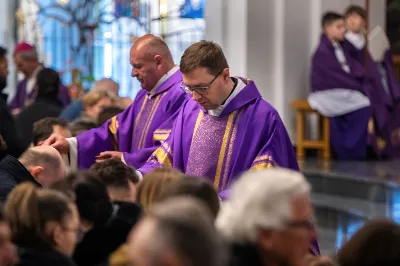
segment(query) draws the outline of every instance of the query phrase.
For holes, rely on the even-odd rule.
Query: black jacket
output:
[[[112,217],[106,225],[97,227],[92,229],[87,233],[85,235],[83,239],[77,246],[74,253],[73,258],[75,262],[78,266],[92,266],[107,265],[108,259],[111,254],[119,248],[122,244],[126,242],[128,235],[134,225],[120,218],[117,213],[117,217]]]
[[[25,167],[15,158],[11,156],[6,156],[0,163],[0,202],[4,202],[7,198],[9,193],[19,184],[23,182],[28,181],[32,182],[38,186],[41,186],[31,175]]]
[[[29,147],[32,141],[32,136],[33,124],[37,121],[44,118],[49,117],[58,117],[62,110],[62,104],[57,100],[42,98],[37,98],[34,103],[33,103],[27,107],[20,113],[15,117],[15,120],[18,128],[20,129],[22,142],[25,148]]]
[[[249,244],[247,245],[243,245],[231,244],[230,247],[230,253],[229,266],[265,266],[261,260],[257,247],[254,245]]]
[[[21,141],[21,139],[12,115],[11,114],[7,105],[7,95],[0,92],[0,160],[2,159],[7,155],[11,155],[15,157],[18,157],[24,152],[25,148]]]
[[[141,217],[142,213],[142,209],[138,204],[134,203],[119,201],[114,201],[113,204],[117,206],[118,206],[118,210],[117,217],[123,220],[132,224],[133,225],[135,225]]]
[[[30,236],[31,240],[24,239],[23,241],[15,241],[18,248],[19,262],[15,265],[17,266],[76,266],[72,259],[58,252],[45,242],[39,238]]]

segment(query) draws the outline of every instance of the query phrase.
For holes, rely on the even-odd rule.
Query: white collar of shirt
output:
[[[347,40],[359,50],[361,50],[365,47],[366,43],[366,40],[364,35],[360,33],[356,33],[348,31],[347,33],[346,31],[345,37]]]
[[[29,77],[28,78],[26,88],[27,94],[30,94],[33,90],[36,84],[36,79],[37,75],[43,67],[42,65],[39,65],[33,72],[31,76]]]
[[[154,87],[148,94],[149,99],[150,99],[155,96],[154,95],[157,89],[167,80],[179,70],[179,66],[175,66],[165,74],[157,83]]]
[[[342,68],[345,72],[350,73],[351,71],[350,67],[348,66],[344,52],[340,44],[336,42],[332,42],[333,45],[335,49],[334,53],[335,53],[336,58],[342,67]]]
[[[237,83],[236,87],[232,93],[228,98],[223,105],[221,105],[215,109],[211,110],[208,110],[207,113],[212,116],[219,117],[227,105],[246,87],[246,84],[239,78],[235,78],[237,79]]]

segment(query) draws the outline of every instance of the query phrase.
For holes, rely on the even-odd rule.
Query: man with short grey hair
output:
[[[129,259],[132,265],[143,265],[154,266],[158,265],[179,266],[224,266],[224,252],[222,244],[213,225],[213,220],[210,212],[202,203],[195,199],[188,197],[177,197],[169,199],[162,203],[155,205],[136,227],[132,232],[129,238],[129,245],[128,249]]]
[[[32,182],[38,186],[48,187],[52,183],[61,179],[65,176],[66,170],[61,156],[56,149],[48,146],[38,146],[30,148],[17,159],[11,156],[5,157],[0,163],[0,202],[4,202],[7,198],[8,194],[19,184],[23,182]]]
[[[313,211],[310,201],[310,186],[302,174],[294,171],[282,169],[271,169],[259,171],[249,172],[243,175],[233,186],[227,201],[225,201],[216,221],[217,229],[231,245],[232,256],[230,265],[244,265],[248,266],[255,265],[296,266],[301,265],[308,254],[309,248],[316,256],[319,252],[317,245],[312,247],[312,243],[315,238],[315,233],[313,219]]]

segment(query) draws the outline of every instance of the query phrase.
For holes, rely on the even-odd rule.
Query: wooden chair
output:
[[[331,157],[330,144],[330,129],[329,118],[322,115],[317,111],[313,110],[306,99],[300,99],[292,102],[291,106],[296,112],[296,137],[297,147],[296,151],[298,159],[301,159],[305,157],[305,149],[317,149],[319,152],[319,156],[328,161]],[[307,115],[315,113],[318,115],[319,125],[319,133],[320,139],[316,140],[309,140],[305,138],[305,120]]]

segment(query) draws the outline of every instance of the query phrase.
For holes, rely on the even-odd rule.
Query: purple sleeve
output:
[[[251,169],[260,169],[274,167],[280,167],[287,168],[298,171],[299,169],[296,156],[290,139],[284,125],[276,111],[269,113],[268,124],[271,125],[267,136],[269,136],[266,140],[264,145],[251,165]]]
[[[173,167],[179,169],[184,167],[178,167],[177,162],[174,162],[174,148],[179,148],[181,143],[180,141],[181,139],[177,136],[180,136],[182,131],[183,117],[183,113],[184,107],[182,107],[178,113],[176,118],[173,123],[173,126],[171,132],[166,140],[160,144],[160,145],[149,158],[147,162],[137,171],[141,172],[144,175],[153,170],[157,168],[164,167],[169,167],[169,168]]]
[[[90,166],[95,163],[95,157],[102,152],[116,150],[124,151],[119,148],[128,147],[132,135],[133,125],[133,114],[134,110],[133,104],[123,112],[112,118],[98,128],[87,131],[77,136],[78,146],[78,168],[83,169],[90,168]]]
[[[161,144],[161,143],[167,139],[169,135],[165,134],[165,132],[170,132],[170,134],[175,121],[179,115],[179,111],[184,104],[187,100],[186,95],[181,93],[170,106],[167,112],[167,117],[171,117],[159,126],[157,130],[155,130],[153,134],[154,146],[138,150],[132,153],[128,152],[124,152],[124,159],[127,164],[136,168],[139,168],[143,166]]]

